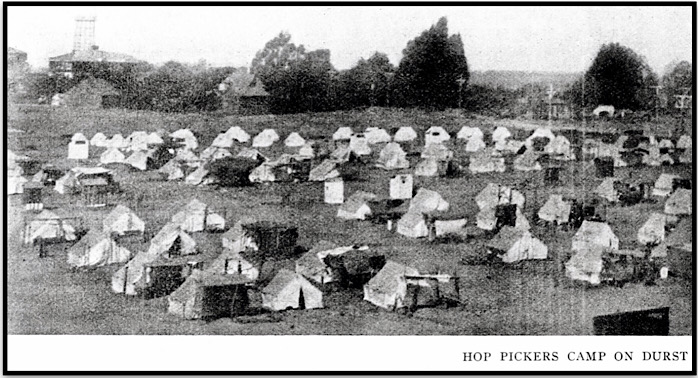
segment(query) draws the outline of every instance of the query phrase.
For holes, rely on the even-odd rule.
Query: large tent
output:
[[[404,169],[409,168],[409,162],[407,159],[406,154],[402,149],[399,144],[395,142],[390,142],[392,143],[387,143],[380,153],[375,166],[388,170]]]
[[[300,274],[285,269],[281,269],[268,285],[262,291],[262,297],[263,307],[275,311],[285,310],[289,308],[298,309],[314,309],[323,307],[323,296],[321,291]]]
[[[253,138],[252,146],[255,148],[264,148],[271,147],[274,143],[280,139],[279,135],[277,134],[275,130],[271,129],[265,129]]]
[[[501,257],[503,262],[508,263],[514,263],[522,260],[537,259],[546,259],[548,254],[548,249],[546,245],[538,239],[532,236],[529,231],[523,230],[508,226],[504,226],[493,239],[488,242],[487,246],[490,251]]]
[[[364,300],[368,301],[379,307],[391,310],[406,307],[407,283],[405,276],[413,276],[419,274],[418,270],[396,262],[389,259],[381,270],[364,286]]]
[[[129,250],[117,244],[108,233],[92,229],[68,250],[68,256],[67,261],[70,266],[77,267],[81,267],[90,266],[88,267],[103,266],[118,263],[124,263],[128,261],[131,255]]]
[[[410,202],[409,211],[421,213],[429,213],[439,211],[447,211],[449,208],[449,204],[440,194],[435,191],[423,188],[420,188],[415,196]]]
[[[408,126],[401,126],[397,131],[393,137],[393,141],[398,142],[408,142],[417,139],[418,135],[412,127]]]
[[[216,147],[212,145],[205,149],[200,155],[200,159],[203,161],[210,162],[228,157],[232,157],[233,156],[230,151],[224,148]]]
[[[401,175],[394,176],[390,181],[390,195],[391,199],[411,199],[413,196],[413,176],[409,174],[405,174]]]
[[[151,263],[165,253],[177,255],[190,255],[196,253],[196,242],[185,232],[181,228],[179,224],[167,223],[151,240],[148,250],[143,252],[139,252],[136,256],[112,275],[112,290],[117,293],[124,293],[128,295],[137,295],[136,288],[137,283],[143,279],[145,274],[145,265]]]
[[[76,231],[74,226],[72,225],[65,219],[53,212],[48,210],[44,210],[26,225],[24,234],[25,238],[25,244],[32,244],[35,240],[40,238],[45,239],[58,239],[58,238],[70,241],[76,240]]]
[[[592,249],[595,247],[601,248],[605,250],[618,250],[619,246],[619,240],[607,223],[589,221],[585,220],[572,239],[572,250],[577,251],[588,249]]]
[[[186,279],[183,284],[168,296],[168,313],[178,316],[184,319],[214,319],[228,317],[244,313],[249,305],[249,299],[247,295],[247,285],[252,282],[244,276],[231,274],[212,274],[196,269]]]
[[[103,232],[115,233],[122,235],[136,233],[142,234],[145,229],[145,223],[129,208],[123,205],[117,205],[103,220]]]

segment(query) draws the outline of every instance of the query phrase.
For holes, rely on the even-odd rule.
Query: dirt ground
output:
[[[419,269],[437,269],[459,275],[462,306],[447,308],[424,308],[410,315],[387,312],[363,301],[361,289],[325,292],[325,309],[284,312],[272,322],[242,322],[231,318],[209,322],[184,320],[166,313],[166,298],[147,300],[114,294],[110,289],[111,275],[118,267],[73,271],[68,267],[64,247],[52,248],[50,258],[38,259],[38,253],[20,243],[26,214],[20,206],[22,196],[8,196],[7,219],[7,274],[8,334],[344,334],[379,335],[392,334],[441,335],[585,335],[593,333],[592,318],[598,315],[670,305],[670,334],[691,336],[692,282],[674,276],[653,286],[632,283],[622,287],[583,288],[566,280],[560,265],[567,259],[574,232],[534,225],[531,232],[549,246],[549,259],[510,266],[485,264],[465,265],[461,261],[483,256],[486,239],[455,243],[436,243],[406,238],[370,222],[341,221],[335,217],[338,206],[323,203],[323,183],[271,183],[242,188],[191,187],[180,182],[161,181],[154,172],[138,172],[119,166],[114,172],[125,193],[110,200],[130,207],[145,221],[147,230],[157,232],[180,207],[197,197],[225,217],[229,225],[240,219],[288,220],[299,227],[299,244],[307,249],[323,239],[342,245],[365,244],[391,258]],[[119,131],[125,138],[133,131],[175,130],[186,126],[199,135],[199,151],[208,146],[218,133],[238,124],[252,136],[268,126],[277,130],[283,140],[290,132],[299,130],[302,136],[330,136],[338,126],[350,126],[357,130],[370,126],[393,128],[408,125],[423,130],[431,126],[443,126],[453,135],[463,126],[478,126],[490,131],[499,124],[511,125],[511,121],[466,118],[454,112],[434,113],[372,109],[362,112],[246,117],[193,114],[175,115],[115,110],[76,110],[41,107],[11,108],[8,126],[25,132],[8,135],[8,147],[14,151],[60,165],[75,166],[66,159],[69,137],[80,130],[89,138],[99,131],[109,136]],[[474,197],[490,182],[517,186],[526,196],[525,216],[530,220],[551,194],[560,191],[588,196],[602,180],[593,176],[593,166],[576,162],[564,164],[559,188],[543,186],[543,172],[515,172],[471,175],[467,170],[456,178],[415,178],[415,186],[436,190],[474,225],[477,208]],[[637,231],[652,211],[663,211],[663,200],[626,207],[615,205],[602,209],[611,227],[620,239],[621,246],[634,246]],[[44,190],[46,207],[69,211],[85,228],[97,227],[110,208],[92,209],[82,206],[78,198]],[[390,178],[405,171],[386,171],[370,167],[361,170],[360,180],[345,182],[345,197],[357,190],[366,190],[387,198]],[[692,177],[692,166],[619,168],[616,175],[653,182],[662,171]],[[92,149],[90,161],[81,165],[96,165],[102,149]],[[278,144],[263,153],[278,157],[285,149]],[[465,159],[462,145],[452,145],[459,160]],[[147,249],[147,241],[134,246],[135,250]],[[284,261],[279,264],[292,267],[294,261]],[[135,201],[136,194],[144,197],[141,203]],[[413,168],[419,157],[410,158]],[[206,235],[214,243],[217,235]],[[568,128],[574,125],[556,124]]]

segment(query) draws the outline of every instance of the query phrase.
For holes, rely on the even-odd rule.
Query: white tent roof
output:
[[[346,140],[350,139],[353,134],[353,132],[351,128],[347,127],[339,127],[334,133],[332,139],[335,140]]]
[[[477,204],[480,209],[489,208],[493,208],[501,204],[515,204],[521,209],[525,203],[525,198],[523,194],[517,190],[506,186],[492,183],[489,183],[475,198]]]
[[[611,250],[618,250],[619,240],[607,223],[587,221],[585,220],[577,232],[573,237],[572,242],[572,250],[577,251],[593,247],[598,247]]]
[[[231,136],[233,138],[232,139],[236,140],[241,143],[247,143],[250,139],[251,138],[249,134],[239,126],[234,126],[232,127],[226,131],[226,134]]]
[[[676,148],[683,149],[692,148],[692,138],[685,134],[681,136],[676,145]]]
[[[170,137],[174,139],[184,139],[185,149],[193,150],[197,148],[198,144],[197,139],[191,130],[187,129],[180,129],[170,134]]]
[[[512,136],[511,132],[505,127],[503,126],[498,126],[494,131],[492,135],[492,140],[496,142],[497,141],[504,141]]]
[[[77,132],[79,133],[74,134],[71,139],[71,142],[81,141],[85,142],[89,142],[89,141],[85,136],[83,133]]]
[[[472,138],[482,139],[484,138],[484,134],[479,128],[475,127],[473,127],[463,126],[459,131],[457,135],[458,140],[459,139],[463,139],[468,140]]]
[[[90,139],[90,144],[94,146],[103,147],[106,143],[108,140],[104,133],[98,132]]]
[[[688,215],[692,214],[692,191],[688,189],[678,188],[667,200],[665,203],[664,212],[670,215]]]
[[[448,132],[442,127],[438,126],[431,126],[425,133],[425,144],[428,145],[434,143],[442,143],[446,141],[450,140],[450,136]]]
[[[421,154],[421,158],[428,159],[432,159],[444,161],[452,160],[454,154],[447,147],[442,144],[437,143],[433,143],[425,146]]]
[[[286,147],[300,147],[304,145],[305,143],[305,139],[301,137],[299,133],[295,132],[293,132],[285,139],[284,143]]]
[[[211,147],[223,148],[229,148],[233,146],[233,140],[234,140],[232,135],[225,133],[219,133],[213,141],[211,145]]]
[[[411,141],[415,139],[417,139],[418,135],[417,134],[413,128],[408,126],[401,126],[395,134],[393,138],[394,142],[404,142]]]
[[[410,202],[409,211],[413,212],[426,213],[437,211],[447,211],[449,208],[449,203],[443,199],[443,197],[438,193],[434,191],[422,188],[420,188],[417,193]]]
[[[563,200],[563,196],[558,194],[551,194],[549,198],[541,208],[538,213],[539,218],[548,222],[555,222],[558,224],[568,223],[571,210],[571,203]]]
[[[385,146],[381,151],[378,158],[376,165],[381,168],[389,170],[394,169],[404,169],[409,168],[409,162],[406,157],[406,153],[402,149],[399,144],[395,142],[392,142],[385,145]]]
[[[121,163],[125,163],[125,158],[124,154],[120,152],[117,148],[109,148],[100,155],[100,163],[102,164]]]
[[[547,258],[548,250],[547,246],[538,239],[532,236],[529,231],[508,226],[504,226],[494,238],[488,243],[488,247],[495,251],[504,252],[501,256],[503,262],[510,263],[531,259],[543,259]]]
[[[390,142],[391,138],[387,131],[381,128],[370,127],[365,130],[365,138],[369,144],[386,143]]]
[[[261,147],[264,148],[269,147],[279,140],[280,138],[276,131],[272,129],[265,129],[253,138],[253,142],[252,146],[257,148]]]
[[[646,222],[638,231],[637,238],[640,243],[645,245],[650,244],[658,244],[664,241],[665,237],[666,215],[659,213],[652,213]]]

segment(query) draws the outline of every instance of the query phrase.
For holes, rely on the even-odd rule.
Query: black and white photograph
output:
[[[5,3],[5,260],[5,372],[10,371],[498,371],[694,371],[695,284],[693,190],[695,3],[550,5],[312,4],[279,5],[223,3],[219,5],[43,4]]]

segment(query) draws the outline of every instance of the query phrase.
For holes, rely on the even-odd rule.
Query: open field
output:
[[[452,334],[463,335],[498,334],[591,335],[593,316],[670,305],[670,332],[674,335],[691,335],[692,283],[676,276],[650,287],[641,284],[587,289],[569,283],[560,265],[569,258],[572,232],[532,225],[531,232],[549,246],[549,260],[526,262],[517,266],[461,264],[461,260],[483,255],[485,240],[448,244],[406,238],[371,222],[346,222],[335,218],[337,207],[323,203],[323,183],[275,183],[228,189],[189,186],[179,182],[160,181],[155,172],[139,172],[117,167],[115,175],[125,193],[113,201],[131,207],[146,223],[146,229],[156,233],[178,209],[196,197],[224,215],[229,225],[240,219],[288,220],[299,227],[299,244],[307,249],[323,239],[342,245],[365,244],[391,258],[419,269],[439,269],[460,275],[461,295],[465,304],[461,307],[420,309],[410,316],[384,311],[363,300],[361,290],[325,292],[325,309],[283,312],[278,322],[242,323],[229,318],[210,322],[182,320],[166,313],[167,299],[144,300],[116,295],[110,289],[111,274],[117,267],[70,272],[63,249],[54,249],[50,258],[41,259],[29,248],[21,245],[20,234],[26,214],[21,210],[19,196],[8,197],[7,285],[8,334]],[[73,133],[82,132],[89,138],[99,131],[109,136],[119,132],[126,138],[132,131],[189,128],[199,137],[199,151],[208,146],[217,134],[237,124],[253,136],[264,128],[275,128],[283,141],[293,130],[305,137],[331,136],[338,126],[349,126],[358,131],[370,126],[388,129],[411,125],[420,133],[432,126],[441,126],[454,135],[463,126],[477,126],[488,132],[498,125],[526,127],[524,122],[465,117],[456,112],[431,113],[378,109],[364,111],[276,116],[238,117],[207,114],[165,114],[116,110],[74,110],[37,107],[10,108],[8,127],[26,131],[8,135],[8,149],[61,166],[76,166],[66,160],[68,142]],[[455,178],[415,178],[415,186],[435,190],[473,225],[477,211],[474,197],[490,182],[517,186],[526,196],[525,216],[530,220],[552,192],[575,193],[577,197],[590,194],[602,180],[593,176],[593,165],[574,162],[565,164],[558,189],[543,185],[543,172],[520,172],[509,169],[504,173],[471,175],[467,170]],[[604,209],[608,222],[620,240],[621,248],[634,246],[637,232],[651,212],[663,210],[663,201],[624,207],[618,205]],[[46,190],[44,204],[79,216],[86,227],[97,227],[110,209],[87,209],[74,198]],[[361,180],[345,182],[345,197],[357,190],[370,191],[384,197],[388,195],[389,179],[399,172],[367,167],[361,171]],[[616,176],[653,182],[662,171],[692,177],[691,166],[616,168]],[[278,143],[264,153],[274,158],[284,152],[283,143]],[[81,165],[96,165],[102,149],[92,149],[90,161]],[[453,144],[457,159],[466,159],[462,145]],[[556,123],[554,129],[569,129],[576,125]],[[609,125],[589,124],[588,133]],[[145,197],[139,207],[131,200],[137,195]],[[203,235],[212,245],[220,235]],[[293,267],[293,261],[278,261],[278,266]],[[411,167],[416,165],[418,157],[411,157]],[[529,127],[543,122],[528,122]],[[674,125],[659,125],[666,130]],[[147,242],[136,247],[146,249]]]

